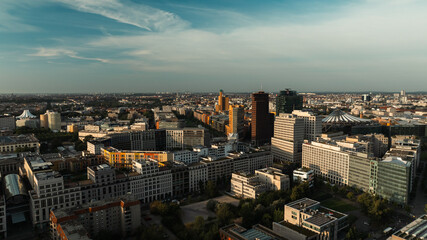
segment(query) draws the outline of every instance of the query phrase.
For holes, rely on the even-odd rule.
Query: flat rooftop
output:
[[[399,237],[402,239],[414,240],[418,240],[425,239],[427,236],[427,215],[424,215],[405,226],[401,229],[394,233],[393,236]]]
[[[278,224],[282,225],[299,233],[308,237],[311,237],[317,235],[317,233],[306,228],[291,224],[291,223],[284,221],[282,221],[278,223]]]
[[[319,204],[319,202],[308,198],[302,198],[304,199],[297,200],[286,205],[287,206],[300,210],[307,208],[309,208],[315,205]]]

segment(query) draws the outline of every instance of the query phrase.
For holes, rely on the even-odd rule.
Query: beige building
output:
[[[304,139],[311,141],[315,141],[317,137],[320,137],[322,133],[322,117],[314,114],[314,113],[306,111],[300,110],[295,110],[291,113],[304,120]]]
[[[73,133],[77,133],[78,131],[78,126],[74,124],[70,124],[72,125],[67,125],[67,132]]]
[[[10,153],[15,152],[20,149],[33,149],[35,153],[36,152],[39,152],[40,144],[37,138],[33,135],[21,135],[17,136],[13,135],[15,136],[0,136],[0,153]]]
[[[338,233],[348,227],[347,215],[331,209],[321,206],[319,202],[308,198],[303,198],[284,205],[284,221],[279,223],[275,222],[273,224],[273,231],[281,236],[285,236],[290,239],[305,239],[328,240],[334,240],[338,239]]]
[[[271,151],[275,159],[280,161],[293,162],[301,162],[301,154],[302,150],[301,146],[303,142],[304,138],[304,121],[303,119],[291,114],[281,114],[275,119],[274,128],[274,136],[271,140]]]
[[[40,117],[40,127],[43,128],[47,129],[49,128],[48,119],[48,115],[46,114],[41,114]]]
[[[325,178],[332,183],[335,183],[341,185],[348,185],[349,165],[349,153],[341,150],[343,149],[340,146],[317,142],[313,142],[309,143],[308,142],[303,144],[302,159],[302,167],[309,168],[313,170],[314,174]]]
[[[252,174],[240,172],[241,173],[232,173],[231,184],[231,188],[230,192],[235,196],[242,198],[249,198],[254,199],[262,193],[266,192],[267,190],[266,185],[260,182],[258,176],[254,174]]]
[[[166,129],[166,150],[181,149],[191,149],[195,146],[201,145],[204,146],[210,146],[210,141],[209,132],[204,128],[185,128],[181,129]]]
[[[290,187],[290,181],[289,176],[285,174],[279,169],[278,169],[271,167],[255,170],[255,174],[258,178],[261,183],[265,184],[266,188],[269,190],[275,191],[280,190],[285,191],[289,189]]]
[[[53,112],[49,111],[47,112],[46,112],[48,119],[48,127],[53,131],[60,131],[61,129],[61,117],[60,113],[57,112]]]
[[[244,116],[245,114],[243,105],[233,105],[229,106],[229,123],[226,127],[226,131],[227,135],[232,134],[237,134],[241,137],[242,133],[244,129]]]

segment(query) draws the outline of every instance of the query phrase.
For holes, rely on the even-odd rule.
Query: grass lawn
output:
[[[347,212],[358,209],[358,208],[342,200],[335,198],[330,198],[326,200],[321,202],[321,205],[326,207],[337,211],[346,213]]]

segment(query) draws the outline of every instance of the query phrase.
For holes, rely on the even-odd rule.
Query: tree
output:
[[[205,192],[208,197],[211,198],[215,197],[218,193],[217,188],[214,182],[212,181],[208,181],[206,185]]]
[[[192,227],[195,232],[199,235],[202,235],[205,231],[205,221],[203,217],[201,216],[197,216],[194,222]]]
[[[276,209],[273,214],[273,218],[274,222],[279,222],[284,220],[284,211],[280,210],[281,209]]]
[[[271,227],[272,223],[272,218],[270,214],[269,213],[265,213],[262,217],[261,221],[262,225],[269,227]]]
[[[351,200],[352,199],[354,198],[354,193],[352,192],[348,192],[347,194],[347,198]]]
[[[217,205],[217,208],[216,213],[220,226],[228,225],[233,217],[233,214],[230,209],[230,206],[226,203],[221,203]]]
[[[218,203],[217,201],[211,199],[211,200],[208,201],[206,205],[207,209],[213,212],[214,212]]]

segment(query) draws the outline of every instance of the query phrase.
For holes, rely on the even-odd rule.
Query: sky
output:
[[[84,93],[107,92],[215,92],[222,88],[226,92],[252,92],[260,90],[275,92],[281,89],[291,88],[301,92],[336,91],[350,92],[367,91],[427,91],[427,0],[303,0],[263,0],[202,0],[34,0],[28,1],[0,0],[0,93]]]

